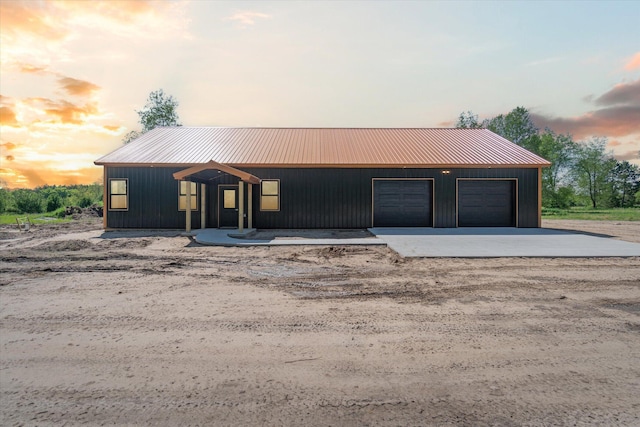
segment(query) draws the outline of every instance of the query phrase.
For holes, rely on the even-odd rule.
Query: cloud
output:
[[[585,100],[590,101],[597,106],[603,106],[599,108],[576,117],[554,117],[540,113],[532,112],[531,117],[535,124],[541,128],[547,127],[558,133],[572,134],[577,139],[582,139],[592,136],[621,137],[640,133],[640,79],[633,82],[615,85],[612,89],[597,97],[586,97]]]
[[[0,148],[2,148],[6,150],[11,150],[15,148],[16,148],[16,144],[15,144],[11,142],[8,142],[0,144]]]
[[[630,71],[640,68],[640,52],[637,52],[637,53],[633,55],[625,65],[624,68],[625,70]]]
[[[16,37],[20,34],[32,34],[40,38],[51,40],[59,40],[66,36],[67,31],[59,26],[46,12],[52,9],[50,2],[28,2],[4,1],[0,3],[0,14],[2,15],[3,33],[8,34],[12,37]]]
[[[26,73],[37,73],[46,72],[47,68],[46,67],[42,67],[36,66],[29,64],[16,64],[18,65],[21,72]]]
[[[29,183],[29,186],[34,187],[38,187],[43,186],[49,184],[46,180],[41,177],[40,172],[33,169],[22,169],[20,170],[16,170],[21,177]]]
[[[96,103],[88,103],[83,106],[78,106],[70,102],[64,100],[56,102],[47,99],[44,111],[47,115],[55,117],[63,124],[72,124],[79,125],[84,123],[89,116],[95,115],[99,112]]]
[[[608,106],[617,105],[640,105],[640,78],[634,82],[628,83],[623,83],[616,85],[609,91],[595,99],[594,104]]]
[[[624,161],[629,161],[636,160],[636,161],[640,159],[640,154],[639,150],[632,150],[624,153],[618,154],[614,154],[614,156],[617,160]]]
[[[38,165],[38,167],[17,165],[15,167],[12,162],[11,167],[0,168],[0,182],[4,181],[11,188],[31,188],[49,185],[71,185],[91,183],[100,181],[102,177],[102,168],[94,167],[87,167],[78,169],[58,170],[53,170],[46,164]]]
[[[0,42],[3,47],[0,53],[3,70],[14,68],[23,64],[31,64],[21,69],[24,72],[36,72],[47,69],[56,62],[74,61],[73,57],[66,49],[69,42],[91,35],[102,34],[127,40],[165,40],[171,38],[191,38],[188,29],[189,20],[185,17],[188,3],[183,1],[163,1],[159,2],[138,0],[100,1],[41,1],[0,1],[0,14],[2,18],[0,29]]]
[[[58,80],[58,82],[67,93],[71,95],[80,96],[87,96],[100,89],[100,87],[92,83],[85,81],[76,79],[69,77],[63,77]]]
[[[608,145],[611,147],[621,146],[623,143],[618,140],[612,140],[610,141],[609,141]]]
[[[186,2],[157,2],[141,0],[120,0],[116,2],[112,1],[93,2],[85,1],[74,2],[50,1],[29,2],[9,1],[0,2],[0,12],[3,18],[3,35],[12,38],[26,35],[42,39],[57,41],[66,39],[79,28],[85,28],[94,31],[109,31],[111,35],[124,36],[136,35],[145,38],[162,38],[173,37],[180,33],[184,35],[188,21],[185,17]]]
[[[531,116],[534,122],[538,127],[543,128],[547,127],[558,133],[563,133],[570,134],[579,139],[595,135],[599,136],[620,137],[631,134],[640,133],[640,122],[637,117],[640,117],[640,105],[635,106],[623,106],[606,108],[589,112],[580,116],[567,118],[559,117],[551,117],[536,113],[532,113]]]
[[[5,159],[10,162],[16,159],[15,158],[15,157],[11,155],[7,155],[6,157],[5,155]]]
[[[7,126],[17,126],[18,124],[17,118],[14,110],[7,106],[2,106],[0,109],[0,125]]]
[[[271,15],[259,12],[245,11],[240,11],[228,17],[224,18],[224,20],[232,21],[236,21],[239,25],[240,28],[245,28],[250,25],[254,25],[256,23],[256,19],[270,19]]]

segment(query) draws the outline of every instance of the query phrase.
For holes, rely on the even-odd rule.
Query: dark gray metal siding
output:
[[[249,168],[247,171],[263,179],[280,179],[281,195],[281,212],[259,212],[259,197],[254,190],[254,226],[261,228],[363,228],[372,226],[372,178],[434,178],[433,189],[434,193],[433,216],[434,227],[452,228],[456,226],[456,178],[516,178],[518,182],[518,227],[538,227],[538,169],[448,169],[450,174],[443,174],[441,169],[344,169],[340,168],[306,169],[289,169],[285,168],[273,169]]]
[[[185,211],[178,211],[178,183],[171,174],[185,168],[118,167],[106,167],[107,186],[110,178],[128,178],[128,199],[129,205],[127,211],[107,211],[107,203],[105,207],[108,228],[146,228],[159,229],[164,228],[177,229],[184,228],[186,220]],[[195,210],[192,214],[192,228],[200,228],[200,212]]]
[[[260,211],[260,188],[256,185],[253,190],[254,228],[366,228],[372,226],[372,178],[433,178],[433,217],[434,227],[456,227],[456,178],[518,178],[518,227],[538,227],[538,169],[448,169],[450,174],[442,174],[442,169],[383,169],[311,168],[305,169],[283,168],[247,168],[246,171],[263,179],[280,179],[280,212]],[[107,212],[107,228],[185,228],[185,213],[177,210],[178,196],[178,183],[173,178],[172,173],[185,168],[117,167],[107,167],[107,178],[129,178],[129,212]],[[217,227],[217,188],[219,184],[237,184],[237,178],[223,174],[207,182],[207,227]],[[191,213],[193,229],[200,226],[200,211]]]

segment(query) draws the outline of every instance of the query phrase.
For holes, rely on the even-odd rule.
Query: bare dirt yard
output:
[[[101,232],[99,219],[81,219],[66,225],[38,226],[28,234],[5,228],[0,230],[0,425],[303,425],[466,425],[471,426],[640,425],[640,258],[595,258],[403,259],[385,247],[373,246],[223,248],[200,246],[175,232]],[[612,235],[623,240],[640,241],[640,224],[546,221],[544,226]]]

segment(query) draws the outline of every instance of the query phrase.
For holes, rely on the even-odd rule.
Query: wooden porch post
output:
[[[191,232],[191,182],[189,181],[185,181],[186,183],[186,207],[185,211],[186,215],[186,232]]]
[[[240,180],[238,184],[238,197],[239,201],[238,204],[239,208],[238,213],[238,228],[239,232],[243,232],[244,228],[244,181]]]
[[[248,184],[248,208],[247,206],[248,214],[248,228],[251,229],[253,228],[252,217],[253,210],[252,201],[252,192],[253,184],[249,183]]]
[[[205,230],[206,226],[206,196],[205,194],[206,190],[206,186],[205,184],[201,184],[200,191],[201,189],[201,198],[200,202],[201,214],[201,224],[200,228]]]

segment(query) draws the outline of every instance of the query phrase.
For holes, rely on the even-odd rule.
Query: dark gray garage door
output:
[[[428,180],[374,180],[374,227],[432,227],[432,181]]]
[[[511,180],[460,180],[458,184],[458,226],[463,227],[516,227],[515,202],[515,181]]]

